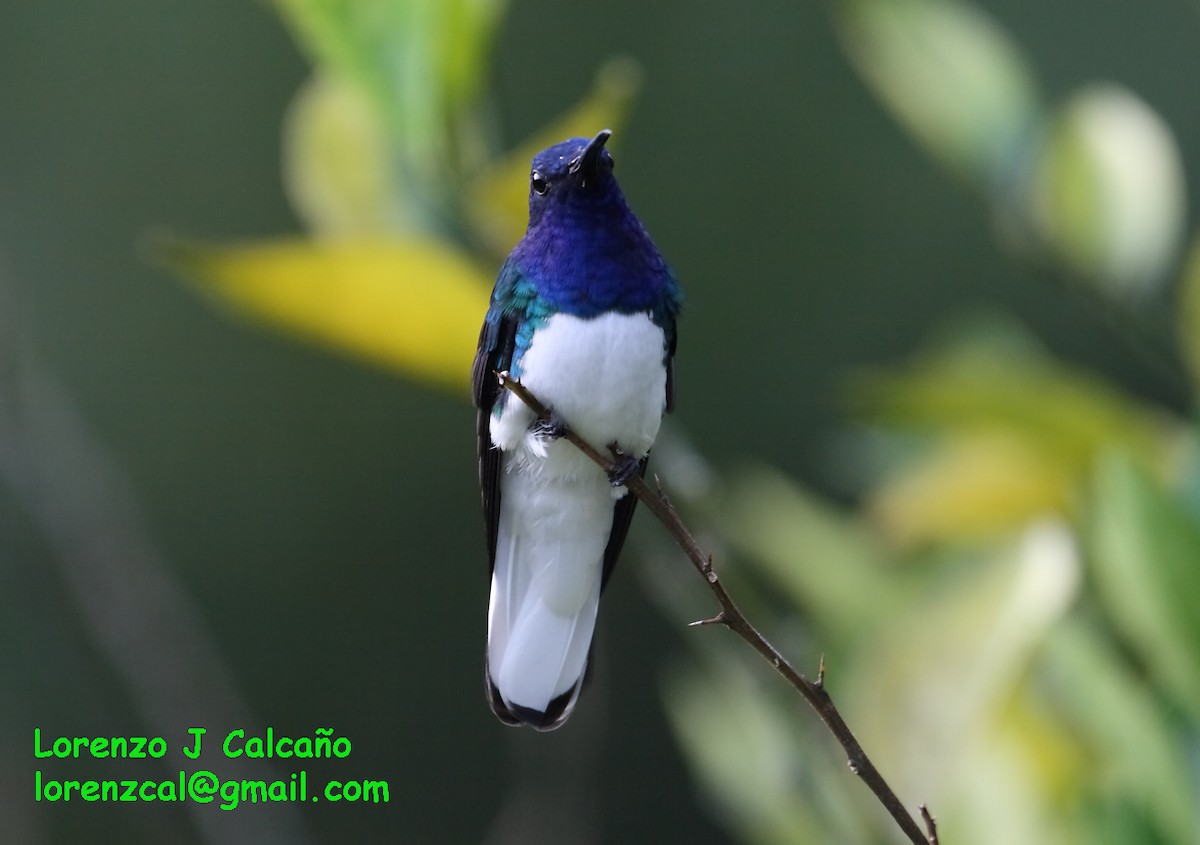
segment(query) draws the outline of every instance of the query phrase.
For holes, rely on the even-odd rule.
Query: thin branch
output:
[[[711,556],[702,550],[661,489],[655,490],[635,473],[625,485],[661,522],[704,579],[720,604],[721,610],[714,617],[693,622],[692,626],[724,625],[755,649],[810,705],[844,749],[850,769],[865,783],[914,845],[939,845],[932,817],[922,804],[921,813],[928,831],[923,831],[921,825],[906,809],[871,761],[840,714],[824,686],[825,667],[822,657],[816,681],[812,681],[793,667],[780,653],[744,616],[726,590],[713,567]],[[497,376],[501,386],[511,392],[524,403],[542,420],[550,421],[551,411],[517,381],[501,371]],[[605,455],[573,431],[568,424],[561,435],[608,473],[615,465],[613,458]]]

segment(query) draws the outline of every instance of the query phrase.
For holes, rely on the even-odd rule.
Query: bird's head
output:
[[[613,160],[605,145],[612,131],[605,129],[592,138],[573,138],[548,148],[534,157],[530,177],[530,222],[534,224],[549,208],[567,206],[592,198],[602,198],[617,189],[613,175]]]

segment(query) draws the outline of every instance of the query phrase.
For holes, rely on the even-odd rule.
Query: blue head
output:
[[[630,312],[660,308],[665,298],[677,297],[670,271],[642,226],[628,206],[613,175],[614,161],[604,146],[612,133],[605,129],[592,138],[573,138],[549,148],[534,157],[530,179],[528,231],[511,256],[521,274],[534,284],[537,296],[555,308],[587,317],[612,309]]]
[[[534,157],[530,177],[529,212],[531,229],[537,226],[548,214],[551,219],[575,216],[591,206],[594,214],[604,207],[612,208],[616,203],[625,204],[613,175],[613,160],[605,145],[611,134],[610,130],[603,130],[592,139],[572,138],[546,149]]]

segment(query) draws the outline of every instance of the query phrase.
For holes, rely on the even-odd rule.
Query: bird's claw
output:
[[[614,464],[608,472],[608,477],[612,487],[622,487],[635,475],[639,473],[641,461],[613,447],[614,456]]]
[[[540,418],[534,421],[530,427],[530,432],[539,438],[554,440],[562,438],[568,429],[566,422],[555,409],[551,409],[549,420]]]

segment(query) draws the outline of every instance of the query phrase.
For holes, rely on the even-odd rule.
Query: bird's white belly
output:
[[[645,314],[611,314],[585,319],[563,314],[554,315],[534,336],[521,361],[521,382],[536,397],[556,410],[572,429],[606,455],[608,443],[617,442],[628,454],[639,458],[647,454],[657,435],[665,405],[666,374],[663,330]],[[515,396],[508,396],[503,414],[491,422],[492,441],[501,449],[514,454],[522,466],[536,465],[539,472],[555,476],[577,476],[584,467],[596,468],[568,442],[537,443],[528,436],[528,427],[534,416]]]

